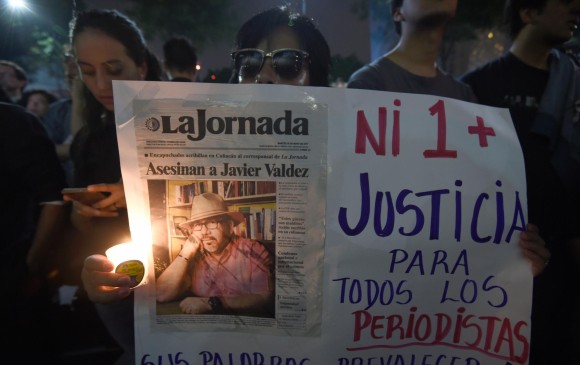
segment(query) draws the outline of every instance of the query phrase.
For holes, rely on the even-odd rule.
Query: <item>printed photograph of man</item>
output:
[[[244,215],[236,211],[228,211],[225,201],[220,195],[213,193],[205,193],[194,196],[189,220],[180,224],[180,229],[187,237],[178,255],[159,276],[156,281],[157,303],[178,302],[182,313],[191,314],[220,314],[247,315],[274,318],[273,302],[274,294],[273,261],[270,253],[259,241],[234,235],[235,227],[244,221]]]

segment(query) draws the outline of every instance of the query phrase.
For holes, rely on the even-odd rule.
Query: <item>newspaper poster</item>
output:
[[[508,111],[435,96],[359,90],[273,85],[229,85],[189,83],[114,81],[114,89],[118,138],[133,241],[145,246],[149,255],[145,282],[135,289],[136,364],[290,365],[305,364],[368,365],[528,364],[532,279],[530,266],[519,253],[517,241],[528,220],[523,158]]]

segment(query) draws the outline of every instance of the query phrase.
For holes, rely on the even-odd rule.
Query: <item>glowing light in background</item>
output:
[[[13,9],[14,10],[28,10],[28,8],[26,2],[23,0],[9,0],[8,3],[9,7]]]

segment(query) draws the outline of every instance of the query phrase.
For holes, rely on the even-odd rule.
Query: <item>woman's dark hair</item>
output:
[[[120,172],[112,168],[112,175],[107,177],[101,174],[94,181],[89,177],[99,173],[93,171],[94,160],[111,160],[111,165],[115,164],[114,159],[118,160],[118,154],[109,153],[111,149],[104,145],[116,139],[116,133],[113,113],[105,109],[85,86],[83,90],[83,96],[85,103],[82,116],[84,125],[76,134],[71,148],[71,156],[78,156],[73,159],[75,174],[75,183],[85,185],[96,182],[116,182],[120,177]],[[148,69],[144,80],[151,81],[163,80],[161,63],[148,48],[142,33],[134,21],[116,10],[106,9],[93,9],[77,13],[70,22],[70,42],[73,46],[78,35],[88,29],[97,30],[118,41],[126,48],[128,56],[138,65],[146,64]]]
[[[19,81],[27,81],[28,77],[26,71],[18,64],[14,62],[6,60],[0,60],[0,65],[3,65],[9,67],[13,69],[16,77]]]
[[[110,9],[93,9],[77,13],[70,23],[70,43],[73,45],[77,35],[88,28],[98,30],[121,43],[127,50],[128,55],[136,64],[140,65],[146,62],[148,69],[145,80],[152,81],[158,81],[162,79],[162,69],[159,61],[148,48],[142,33],[134,21],[118,11]]]
[[[92,9],[77,13],[70,22],[69,29],[70,44],[74,44],[76,37],[81,33],[87,29],[95,29],[118,41],[126,48],[128,56],[139,66],[146,62],[147,68],[146,81],[157,81],[162,80],[162,70],[160,62],[148,48],[142,33],[134,21],[118,11],[110,9]],[[103,121],[102,114],[109,114],[90,92],[85,86],[83,89],[83,95],[86,101],[86,107],[84,110],[84,119],[89,128],[99,128]],[[112,115],[108,115],[108,119],[112,119]]]
[[[293,30],[299,39],[301,49],[309,53],[310,63],[309,69],[311,86],[329,86],[329,70],[331,63],[330,49],[324,37],[313,20],[296,12],[292,12],[288,6],[279,6],[262,12],[254,16],[241,26],[235,39],[234,50],[246,48],[255,48],[261,41],[269,36],[279,27],[285,26]],[[233,70],[231,82],[237,83],[238,79],[237,70]]]
[[[166,41],[163,46],[163,50],[165,65],[170,69],[175,69],[181,71],[188,71],[196,67],[197,61],[197,56],[195,48],[189,38],[182,36],[175,36]]]

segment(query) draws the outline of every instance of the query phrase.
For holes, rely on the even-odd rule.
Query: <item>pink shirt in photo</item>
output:
[[[194,295],[202,297],[218,296],[223,297],[262,293],[271,291],[272,260],[269,253],[261,243],[249,239],[236,236],[225,250],[219,262],[209,255],[201,255],[194,261],[191,276],[191,290]]]

